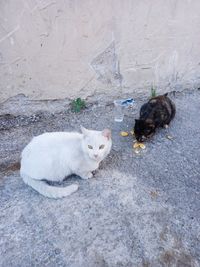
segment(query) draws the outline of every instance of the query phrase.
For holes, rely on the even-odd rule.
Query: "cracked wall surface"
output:
[[[33,99],[44,99],[71,98],[79,96],[84,97],[95,94],[105,94],[114,98],[124,94],[134,95],[144,93],[148,93],[152,84],[158,87],[159,92],[163,92],[172,87],[176,89],[195,88],[200,86],[200,15],[200,0],[161,0],[149,1],[143,0],[139,1],[135,0],[90,0],[82,1],[60,0],[0,0],[0,102],[8,98],[22,93]]]

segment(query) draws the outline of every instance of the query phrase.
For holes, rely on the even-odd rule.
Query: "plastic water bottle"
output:
[[[114,103],[115,108],[114,113],[114,120],[117,122],[122,122],[124,117],[124,109],[130,106],[133,106],[134,101],[133,98],[129,98],[127,99],[123,99],[115,100]]]

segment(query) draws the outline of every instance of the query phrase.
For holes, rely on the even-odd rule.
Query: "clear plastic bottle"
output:
[[[115,100],[114,103],[114,107],[115,105],[114,110],[115,108],[114,113],[114,120],[117,122],[122,122],[124,117],[124,109],[130,106],[133,106],[134,101],[133,98],[129,98],[127,99],[123,99]]]

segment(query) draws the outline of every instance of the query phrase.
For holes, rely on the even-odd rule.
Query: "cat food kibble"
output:
[[[122,137],[125,137],[129,135],[129,133],[124,131],[121,131],[120,134]]]
[[[134,150],[135,149],[138,148],[145,149],[146,146],[142,143],[138,142],[135,142],[133,145]]]

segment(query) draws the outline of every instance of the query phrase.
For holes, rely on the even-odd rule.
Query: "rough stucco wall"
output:
[[[105,93],[110,96],[116,97],[123,93],[129,94],[146,93],[149,89],[152,83],[158,86],[160,91],[166,91],[165,87],[170,85],[182,88],[200,86],[200,0],[194,0],[99,0],[9,0],[0,0],[0,102],[12,96],[22,93],[34,99],[49,99],[91,95],[95,93]]]

